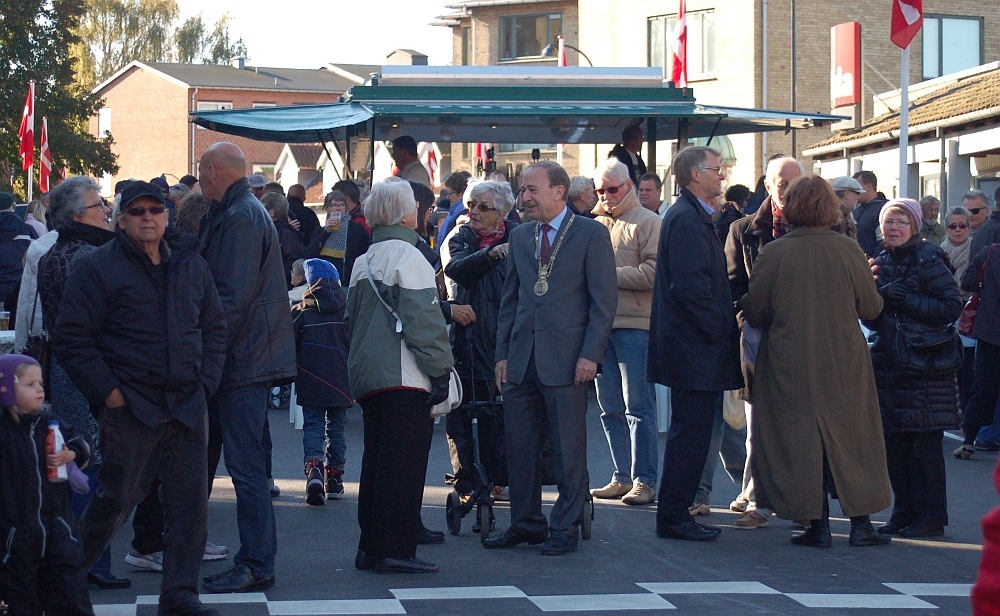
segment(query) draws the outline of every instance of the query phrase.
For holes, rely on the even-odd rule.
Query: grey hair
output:
[[[268,192],[261,197],[261,203],[266,210],[275,210],[275,220],[280,220],[288,216],[289,207],[287,199],[279,193],[275,192]]]
[[[922,207],[929,204],[936,204],[940,205],[940,201],[937,197],[930,195],[926,195],[918,202]]]
[[[398,225],[402,219],[416,210],[416,201],[409,183],[404,179],[397,177],[389,177],[374,184],[369,195],[364,201],[363,212],[370,227]]]
[[[596,187],[593,181],[589,178],[582,176],[575,176],[571,178],[569,190],[567,196],[567,200],[574,201],[582,195],[586,195],[589,202]]]
[[[493,205],[501,215],[506,215],[514,204],[515,199],[511,189],[509,183],[505,182],[491,181],[486,181],[475,184],[469,189],[468,194],[469,199],[476,199],[483,195],[488,195]]]
[[[609,157],[600,163],[596,168],[593,175],[595,185],[604,179],[611,179],[622,184],[627,183],[630,179],[627,167],[617,159]]]
[[[462,201],[463,203],[467,203],[471,199],[473,187],[484,182],[476,178],[470,178],[467,182],[466,186],[463,192]]]
[[[305,259],[298,259],[292,264],[291,271],[292,276],[298,276],[303,277],[305,276],[304,269],[304,265]]]
[[[794,163],[799,168],[800,176],[805,177],[805,170],[802,164],[798,161],[791,157],[781,157],[769,161],[766,167],[765,175],[766,183],[775,188],[777,184],[775,180],[779,175],[784,165],[790,162]]]
[[[982,202],[985,207],[989,207],[990,203],[990,198],[981,190],[975,189],[967,192],[963,195],[963,202],[967,200],[978,199]]]
[[[721,159],[722,155],[720,151],[706,146],[690,146],[678,152],[673,161],[672,167],[679,186],[685,187],[692,183],[692,179],[691,174],[693,170],[702,166],[706,162],[708,154],[712,154]]]
[[[86,176],[73,176],[64,180],[51,191],[49,201],[49,212],[54,228],[62,232],[74,222],[76,217],[82,217],[88,205],[85,200],[85,196],[89,191],[94,191],[100,194],[101,187],[93,178]]]
[[[970,222],[970,212],[966,208],[959,206],[952,208],[948,213],[945,219],[946,221],[953,216],[962,216],[967,224]]]

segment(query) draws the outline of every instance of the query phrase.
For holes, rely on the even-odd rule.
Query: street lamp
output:
[[[586,54],[579,49],[575,47],[565,43],[565,39],[562,35],[558,35],[558,45],[549,44],[544,47],[541,53],[542,57],[552,57],[554,56],[558,57],[558,47],[561,46],[575,51],[581,55],[588,63],[593,68],[593,63]]]

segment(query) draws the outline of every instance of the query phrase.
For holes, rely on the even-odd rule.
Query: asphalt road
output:
[[[616,501],[597,501],[592,540],[582,541],[576,554],[542,558],[537,547],[522,546],[509,550],[486,552],[471,532],[472,516],[465,518],[462,534],[438,546],[421,546],[417,556],[438,563],[440,572],[426,575],[382,575],[354,570],[353,561],[359,534],[356,518],[357,481],[362,451],[362,424],[359,410],[350,411],[345,499],[314,508],[305,504],[301,435],[287,420],[287,411],[270,412],[274,452],[274,474],[283,494],[274,501],[279,537],[275,586],[262,596],[231,595],[202,598],[229,602],[217,606],[224,615],[382,613],[431,614],[533,614],[550,611],[608,614],[629,610],[685,614],[884,614],[887,607],[918,614],[969,614],[968,585],[974,583],[983,541],[978,520],[999,501],[990,479],[998,454],[977,452],[971,461],[955,460],[950,454],[960,441],[945,438],[950,522],[944,537],[931,540],[895,540],[887,547],[850,548],[847,544],[849,520],[832,504],[834,547],[825,550],[790,545],[791,523],[772,517],[768,528],[742,532],[731,526],[737,517],[727,507],[739,491],[719,465],[712,498],[713,512],[704,521],[724,527],[720,540],[708,544],[659,539],[655,534],[655,506],[627,507]],[[154,615],[161,575],[128,566],[123,560],[133,533],[126,525],[113,543],[114,570],[134,582],[130,591],[91,591],[99,615]],[[442,482],[450,467],[443,424],[436,426],[424,497],[423,520],[428,527],[445,530],[445,499],[450,488]],[[209,506],[210,541],[238,549],[234,492],[228,476],[218,476]],[[613,470],[595,400],[590,399],[588,450],[592,488],[604,485]],[[497,530],[507,527],[510,515],[506,503],[497,503]],[[203,573],[220,571],[232,564],[230,560],[204,564]],[[887,521],[889,510],[873,516],[873,521]],[[554,488],[543,495],[549,505],[555,498]]]

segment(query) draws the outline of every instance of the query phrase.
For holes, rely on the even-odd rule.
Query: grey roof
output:
[[[330,71],[321,68],[313,69],[299,69],[247,66],[244,70],[228,65],[185,64],[177,63],[144,63],[147,67],[165,74],[192,87],[245,89],[256,90],[279,90],[341,93],[356,84]]]

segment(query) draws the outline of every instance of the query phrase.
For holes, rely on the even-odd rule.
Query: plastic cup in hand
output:
[[[336,230],[340,228],[342,218],[342,214],[338,212],[333,212],[328,215],[326,223],[327,227],[332,230]]]
[[[5,331],[9,330],[10,311],[0,311],[0,331]]]

